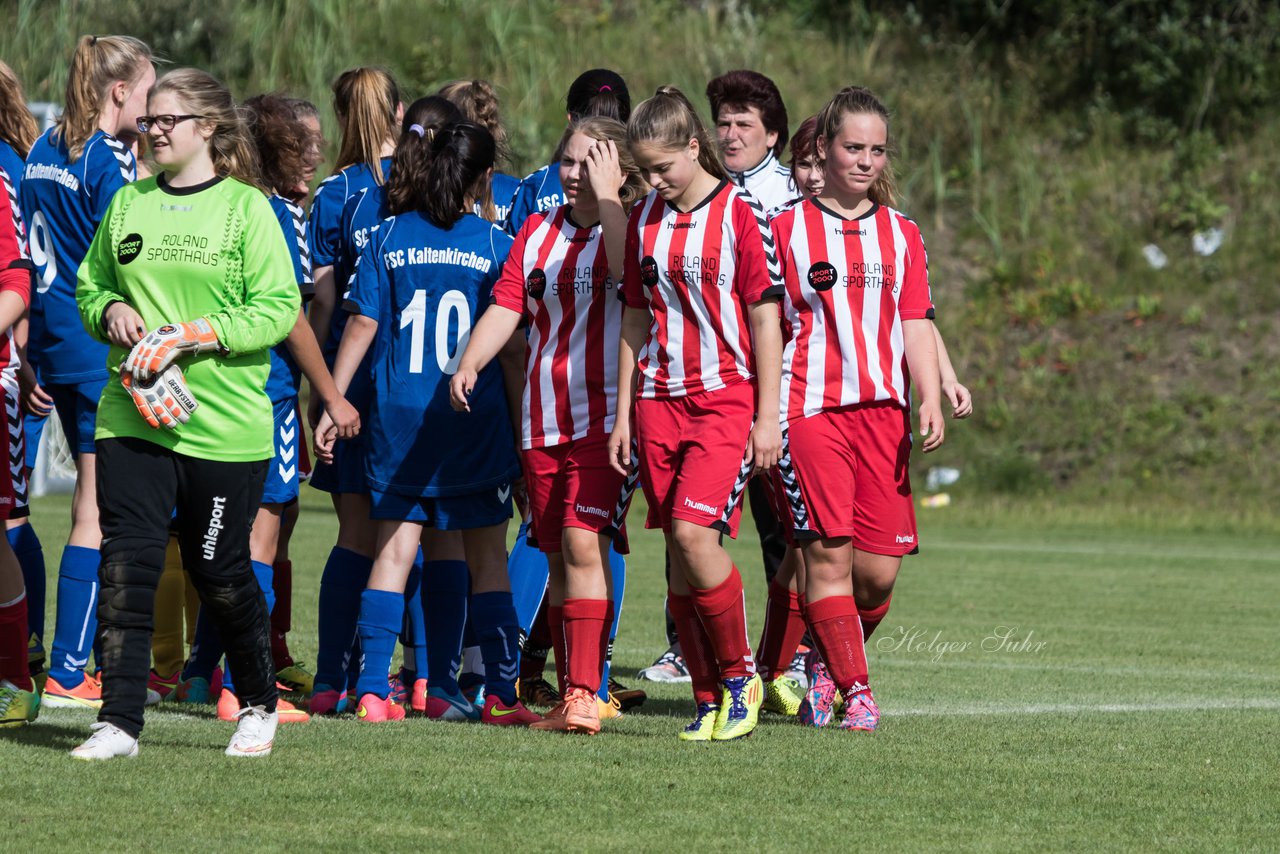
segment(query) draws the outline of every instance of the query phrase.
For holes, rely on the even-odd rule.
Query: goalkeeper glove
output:
[[[165,324],[150,332],[134,346],[123,366],[122,371],[130,373],[136,380],[145,381],[162,372],[180,356],[190,353],[196,354],[223,350],[209,321],[203,317],[190,322],[175,324]]]
[[[139,413],[152,428],[164,427],[173,429],[188,421],[191,413],[197,408],[198,404],[186,384],[180,368],[176,365],[170,365],[150,382],[145,383],[135,380],[128,371],[121,370],[121,383],[130,394]]]

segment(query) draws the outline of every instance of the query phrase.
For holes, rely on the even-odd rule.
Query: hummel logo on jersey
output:
[[[536,300],[541,300],[545,293],[547,282],[547,277],[544,271],[540,268],[536,268],[529,273],[526,282],[529,295]]]
[[[658,265],[656,259],[652,256],[646,256],[641,260],[640,267],[640,276],[642,285],[651,288],[657,285],[659,280]]]
[[[194,205],[164,204],[159,205],[162,212],[190,212],[194,209]]]
[[[133,261],[141,252],[143,244],[143,240],[140,234],[136,233],[130,233],[123,238],[118,246],[117,254],[118,262],[122,265],[126,265]]]
[[[610,515],[607,511],[601,508],[586,506],[579,503],[575,503],[575,510],[579,513],[584,513],[601,517],[602,518],[608,519]]]
[[[226,497],[214,496],[213,501],[213,508],[207,531],[203,539],[202,552],[205,560],[213,560],[219,535],[224,526],[222,522],[226,501]]]
[[[813,289],[820,292],[828,291],[834,286],[837,276],[836,268],[826,261],[813,264],[808,273],[808,282]]]
[[[718,515],[718,508],[706,504],[701,502],[695,502],[686,496],[683,501],[684,506],[693,509],[706,513],[714,515]]]
[[[680,222],[678,221],[668,221],[667,226],[668,230],[687,229],[693,229],[698,227],[698,221],[692,221]]]
[[[915,535],[896,535],[896,544],[915,544]]]
[[[833,228],[834,234],[842,236],[865,236],[867,232],[863,229],[852,228],[848,229],[844,229],[837,226]]]

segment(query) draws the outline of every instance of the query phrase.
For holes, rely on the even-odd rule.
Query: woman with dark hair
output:
[[[103,390],[94,437],[102,476],[97,480],[102,540],[99,642],[103,652],[103,702],[93,734],[71,754],[86,761],[137,755],[146,693],[156,585],[161,574],[170,520],[175,511],[184,564],[224,643],[239,691],[238,727],[226,752],[232,757],[269,755],[279,718],[266,603],[250,564],[250,533],[272,450],[272,406],[264,388],[270,371],[269,348],[284,339],[297,321],[301,297],[276,218],[259,185],[256,151],[228,90],[205,72],[183,68],[167,73],[153,88],[137,130],[147,134],[160,174],[117,191],[79,271],[76,295],[85,330],[111,345],[107,362],[115,378]]]
[[[494,364],[479,378],[471,399],[476,411],[470,415],[454,412],[449,403],[448,379],[457,369],[471,326],[490,303],[490,292],[511,247],[511,237],[471,212],[494,164],[495,144],[487,130],[463,120],[433,133],[428,167],[405,175],[407,195],[388,200],[392,216],[378,224],[361,253],[346,304],[351,314],[334,369],[340,390],[348,384],[368,352],[375,389],[368,419],[366,473],[377,540],[376,556],[367,589],[361,594],[359,628],[362,657],[357,717],[365,723],[404,718],[404,709],[389,698],[387,674],[404,610],[404,587],[419,547],[431,549],[423,530],[460,531],[471,580],[470,617],[483,653],[486,675],[484,708],[478,710],[458,692],[452,694],[459,717],[495,725],[525,726],[540,719],[516,699],[519,630],[506,570],[506,528],[511,515],[511,486],[519,471],[501,370]],[[316,430],[319,453],[332,445],[332,425],[323,417]]]

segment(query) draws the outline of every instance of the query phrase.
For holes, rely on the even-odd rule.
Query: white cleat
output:
[[[160,703],[162,699],[161,695],[153,689],[148,688],[144,706],[148,707],[156,705]]]
[[[226,756],[241,757],[265,757],[271,753],[274,737],[278,723],[278,714],[274,712],[267,713],[263,706],[250,706],[240,710],[237,715],[239,722],[235,733],[226,751]]]
[[[139,754],[138,740],[114,725],[107,722],[97,722],[91,725],[92,734],[84,743],[70,751],[70,755],[74,758],[87,761],[109,760],[118,757],[134,758]]]

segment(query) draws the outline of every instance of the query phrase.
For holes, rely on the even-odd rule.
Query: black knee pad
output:
[[[98,611],[99,620],[104,624],[125,627],[150,627],[153,618],[155,590],[163,568],[164,552],[163,541],[141,540],[121,541],[103,542]]]

